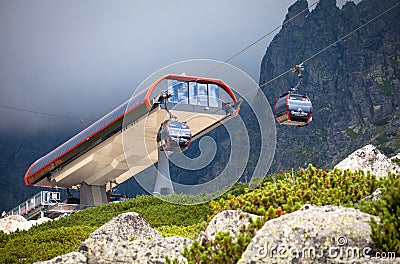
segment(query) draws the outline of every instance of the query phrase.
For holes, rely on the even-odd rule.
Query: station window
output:
[[[168,89],[169,93],[172,93],[173,95],[169,100],[170,102],[175,103],[179,103],[188,104],[188,83],[175,80],[168,80]]]
[[[189,82],[189,104],[193,105],[197,105],[198,91],[198,83],[194,82]]]
[[[207,88],[207,84],[203,84],[200,83],[197,85],[198,89],[198,97],[197,104],[201,106],[208,106],[208,97]]]
[[[208,86],[209,106],[212,107],[218,107],[219,105],[219,89],[218,85],[213,84],[209,84]]]
[[[215,84],[210,84],[194,82],[189,82],[173,80],[168,79],[168,91],[174,95],[169,99],[169,102],[174,103],[180,103],[201,106],[217,107],[221,107],[222,103],[220,102],[231,102],[232,100],[228,93],[223,90],[219,85]]]
[[[194,105],[204,106],[208,106],[209,104],[209,100],[208,95],[209,97],[208,91],[208,87],[209,85],[202,83],[190,82],[189,85],[189,104]]]

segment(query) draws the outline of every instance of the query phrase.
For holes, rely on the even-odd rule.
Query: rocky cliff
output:
[[[276,171],[311,163],[320,167],[331,167],[355,150],[367,144],[373,144],[386,154],[390,156],[400,151],[400,88],[400,27],[400,7],[396,7],[340,42],[304,63],[303,82],[298,92],[308,94],[313,102],[313,122],[305,128],[277,126],[277,149],[271,171]],[[365,0],[356,5],[352,2],[347,2],[341,9],[337,7],[335,0],[321,0],[314,10],[305,12],[283,26],[268,47],[261,64],[260,86],[294,66],[306,60],[318,52],[376,16],[395,4],[395,0]],[[272,107],[280,95],[294,86],[297,80],[295,74],[290,73],[262,87]],[[307,0],[298,0],[289,9],[285,21],[307,8]]]

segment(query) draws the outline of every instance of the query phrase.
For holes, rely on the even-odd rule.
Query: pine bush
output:
[[[397,256],[400,256],[400,179],[399,175],[395,176],[389,173],[389,174],[384,184],[383,190],[382,199],[377,202],[372,204],[372,207],[378,214],[380,221],[376,222],[374,218],[371,217],[371,230],[372,232],[371,237],[375,244],[378,251],[385,252],[395,252]]]

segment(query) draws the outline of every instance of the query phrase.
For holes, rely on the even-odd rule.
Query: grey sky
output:
[[[204,58],[208,59],[225,60],[244,47],[282,23],[288,8],[295,0],[227,0],[211,1],[155,0],[147,1],[119,0],[115,1],[103,0],[0,0],[0,105],[25,108],[38,111],[96,119],[104,114],[128,98],[137,85],[153,72],[169,64],[183,60]],[[10,110],[0,108],[0,132],[6,128],[14,128],[19,122],[34,128],[46,128],[56,124],[54,118]],[[272,37],[269,37],[230,62],[249,74],[257,83],[261,60]],[[71,120],[62,120],[67,124]]]

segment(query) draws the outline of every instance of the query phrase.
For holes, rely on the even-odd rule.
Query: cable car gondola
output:
[[[308,123],[312,121],[312,105],[311,101],[308,96],[304,95],[296,94],[288,92],[282,95],[281,95],[276,104],[274,110],[275,116],[278,123],[284,125],[300,126],[304,126],[308,124]]]
[[[177,120],[170,119],[163,122],[160,127],[157,134],[157,143],[161,151],[182,151],[186,150],[189,146],[191,142],[192,135],[189,126],[184,122],[180,122]]]
[[[176,116],[173,115],[169,110],[167,106],[167,100],[174,95],[166,91],[161,94],[158,99],[159,103],[162,104],[169,115],[169,119],[164,121],[161,125],[157,133],[156,141],[158,146],[161,151],[182,151],[186,150],[189,146],[191,142],[192,136],[191,131],[189,127],[186,122],[179,122]]]
[[[279,124],[284,125],[298,126],[300,127],[305,126],[312,121],[312,104],[310,98],[306,95],[296,94],[297,88],[301,83],[301,70],[304,69],[302,65],[296,65],[291,71],[296,72],[299,79],[297,85],[288,92],[281,95],[277,101],[274,109],[274,113],[277,121]]]

